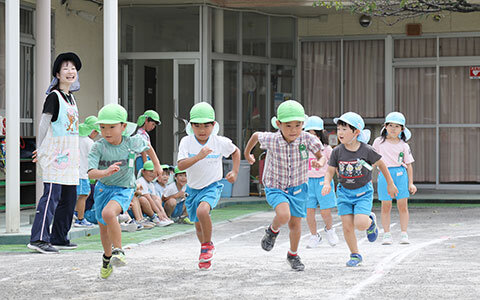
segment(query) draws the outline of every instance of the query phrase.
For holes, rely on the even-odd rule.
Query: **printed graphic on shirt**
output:
[[[355,179],[358,178],[365,176],[362,172],[362,165],[359,161],[355,160],[356,161],[339,161],[339,168],[338,166],[339,173],[342,178],[346,179],[346,183],[355,183]]]

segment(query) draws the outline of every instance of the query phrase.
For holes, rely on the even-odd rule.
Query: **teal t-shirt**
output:
[[[99,181],[106,185],[117,186],[129,188],[135,188],[135,165],[134,161],[129,164],[129,155],[131,160],[135,160],[135,154],[143,152],[149,149],[149,143],[139,136],[134,136],[132,137],[123,137],[122,143],[119,145],[113,145],[102,138],[93,145],[88,157],[88,170],[94,169],[103,170],[108,169],[109,166],[116,162],[121,162],[119,171],[110,176],[99,179]]]

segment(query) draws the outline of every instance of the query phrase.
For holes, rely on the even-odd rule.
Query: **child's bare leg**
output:
[[[80,219],[80,220],[84,218],[84,214],[85,210],[86,200],[88,197],[88,195],[79,195],[76,202],[75,211],[77,211],[78,215],[78,219]]]
[[[320,211],[321,215],[326,227],[326,229],[330,230],[331,229],[333,225],[333,221],[331,211],[331,209],[321,209]]]
[[[98,223],[100,230],[100,234],[102,245],[104,250],[105,256],[110,257],[112,254],[112,242],[108,234],[107,226],[102,224],[100,222]]]
[[[154,212],[151,206],[149,201],[144,197],[142,196],[143,197],[139,197],[139,202],[141,206],[142,212],[146,214],[151,217],[154,215]]]
[[[200,222],[195,222],[196,234],[198,239],[201,244],[203,244],[205,242],[204,239],[202,229]]]
[[[168,216],[170,217],[172,214],[177,204],[175,199],[172,198],[166,201],[165,202],[164,208],[167,215]]]
[[[284,202],[279,204],[278,204],[275,209],[276,214],[273,220],[272,225],[274,231],[279,231],[280,227],[286,224],[290,221],[290,208],[288,203]]]
[[[106,224],[108,235],[115,249],[116,248],[122,248],[121,241],[121,228],[119,222],[118,224],[117,216],[121,213],[122,209],[119,203],[115,201],[109,201],[107,205],[104,208],[102,212],[102,217]]]
[[[137,221],[139,221],[143,219],[141,207],[139,201],[139,200],[135,195],[132,199],[132,209],[131,207],[134,217],[134,219]]]
[[[298,250],[298,247],[301,236],[301,222],[302,218],[291,216],[290,220],[288,223],[290,234],[289,232],[290,242],[290,251],[295,252]]]
[[[317,233],[317,225],[315,217],[315,209],[313,208],[307,208],[307,219],[306,217],[307,222],[310,232],[312,235],[316,235]]]
[[[383,228],[385,233],[388,232],[390,232],[391,216],[392,201],[381,201],[381,219]],[[397,204],[398,206],[398,202],[397,200]]]
[[[362,231],[367,230],[370,226],[372,222],[372,221],[368,215],[360,214],[358,214],[354,216],[354,225],[356,230]]]
[[[201,227],[201,231],[203,235],[203,241],[201,240],[202,244],[203,243],[211,242],[212,232],[212,224],[211,219],[209,213],[211,209],[210,205],[207,202],[201,201],[197,209],[197,217],[199,221]]]
[[[407,230],[409,219],[408,202],[408,198],[405,198],[397,200],[397,206],[399,213],[401,229],[402,232],[406,232]]]
[[[157,204],[157,202],[152,198],[154,197],[147,197],[148,200],[149,198],[149,202],[151,206],[154,211],[158,216],[160,219],[164,219],[168,218],[162,206]]]
[[[355,235],[354,220],[354,216],[351,214],[347,215],[342,215],[341,217],[344,236],[351,253],[359,253],[358,250],[357,240]]]

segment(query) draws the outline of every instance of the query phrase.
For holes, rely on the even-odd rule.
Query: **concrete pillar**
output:
[[[224,130],[224,61],[214,60],[214,89],[215,101],[214,103],[216,115],[216,119],[220,125],[220,129],[219,134],[223,136]],[[224,53],[224,11],[221,9],[214,9],[214,23],[213,27],[214,35],[214,52],[220,53]]]
[[[20,226],[20,122],[20,92],[20,9],[19,0],[8,0],[6,4],[5,14],[6,20],[5,66],[6,90],[6,98],[11,100],[6,102],[6,114],[7,118],[6,125],[6,155],[7,159],[6,164],[6,233],[18,233]]]
[[[38,125],[41,117],[44,101],[46,97],[46,90],[48,87],[52,78],[51,71],[51,0],[37,0],[36,5],[36,22],[35,26],[36,48],[35,67],[34,80],[35,84],[34,105],[34,129],[38,134]],[[36,200],[37,204],[43,192],[43,183],[40,175],[39,168],[37,168],[36,181]],[[37,141],[37,147],[41,146]]]
[[[118,94],[118,0],[109,0],[104,2],[103,12],[104,10],[104,59],[104,104],[115,103],[119,103]]]

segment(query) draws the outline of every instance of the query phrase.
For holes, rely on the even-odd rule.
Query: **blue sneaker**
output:
[[[346,266],[349,267],[354,267],[359,266],[362,262],[363,260],[361,255],[357,253],[353,253],[350,255],[350,259],[351,260],[347,261]]]
[[[369,241],[370,242],[375,242],[378,236],[378,229],[376,225],[376,216],[372,211],[369,217],[372,221],[371,225],[370,226],[367,230],[367,237]]]

